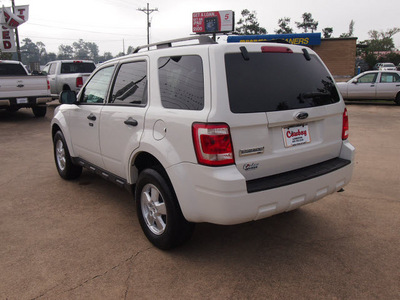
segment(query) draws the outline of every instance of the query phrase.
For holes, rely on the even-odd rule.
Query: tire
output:
[[[399,105],[400,105],[400,94],[399,92],[396,96],[395,101],[396,104]]]
[[[18,107],[8,107],[7,110],[8,112],[13,113],[17,112],[20,108]]]
[[[32,110],[36,118],[37,117],[44,117],[46,115],[47,107],[48,106],[35,106],[31,108],[33,109]]]
[[[77,178],[81,175],[82,171],[82,167],[77,165],[73,164],[63,135],[61,131],[57,131],[53,139],[54,152],[54,156],[56,167],[58,172],[61,177],[68,180]]]
[[[145,169],[140,174],[136,185],[135,194],[137,214],[142,229],[148,240],[157,247],[163,250],[167,250],[180,245],[187,241],[192,235],[194,228],[194,224],[189,222],[184,218],[172,186],[165,173],[162,169]]]

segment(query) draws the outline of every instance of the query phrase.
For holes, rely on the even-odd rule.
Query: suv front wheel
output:
[[[74,165],[72,162],[66,142],[63,134],[61,131],[57,131],[53,139],[54,157],[58,173],[62,178],[67,179],[73,179],[77,178],[81,175],[82,171],[82,166]]]
[[[194,228],[194,224],[187,221],[184,217],[179,206],[177,199],[169,181],[166,178],[166,174],[160,169],[153,169],[149,168],[142,171],[138,179],[135,192],[137,215],[142,229],[149,241],[159,248],[166,250],[182,244],[191,237]]]

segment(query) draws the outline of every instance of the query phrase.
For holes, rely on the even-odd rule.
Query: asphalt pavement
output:
[[[30,110],[24,109],[13,114],[0,110],[0,299],[273,299],[400,299],[400,106],[392,105],[348,104],[350,123],[350,140],[356,148],[356,162],[353,179],[343,192],[334,194],[292,212],[282,214],[259,221],[233,226],[220,226],[209,224],[198,224],[191,240],[182,247],[166,252],[153,247],[144,236],[137,220],[132,195],[125,190],[87,171],[78,180],[66,181],[59,177],[54,164],[50,131],[50,121],[55,107],[53,102],[44,118],[35,118]]]

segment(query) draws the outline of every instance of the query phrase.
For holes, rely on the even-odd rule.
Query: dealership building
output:
[[[307,46],[316,52],[324,62],[336,80],[341,81],[353,77],[356,73],[355,67],[356,55],[356,37],[342,38],[321,38],[321,33],[305,33],[301,34],[282,34],[260,35],[251,35],[229,36],[227,42],[265,42],[275,40],[275,41],[284,40],[289,43],[299,45]]]

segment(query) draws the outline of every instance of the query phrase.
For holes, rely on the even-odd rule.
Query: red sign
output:
[[[203,12],[197,12],[193,13],[193,33],[207,33],[226,32],[230,32],[234,30],[234,12],[230,10],[225,11]]]

